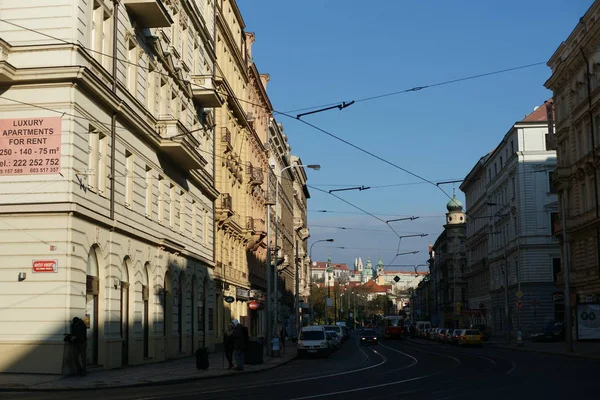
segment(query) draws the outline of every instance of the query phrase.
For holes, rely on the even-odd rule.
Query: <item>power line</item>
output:
[[[451,84],[495,75],[538,66],[546,64],[546,61],[545,61],[517,66],[489,72],[478,74],[468,76],[450,80],[424,85],[382,94],[361,98],[353,102],[357,103],[371,101],[377,99],[403,94],[419,91],[430,88],[442,86]],[[340,103],[336,102],[317,106],[301,108],[287,111],[285,112],[289,113],[317,108],[332,106]]]

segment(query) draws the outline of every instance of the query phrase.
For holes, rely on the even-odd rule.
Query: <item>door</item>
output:
[[[121,282],[121,328],[122,350],[122,366],[128,365],[129,345],[129,284],[125,282]]]
[[[86,281],[86,319],[87,325],[87,349],[86,354],[87,364],[94,365],[98,363],[98,286],[98,278],[88,275]]]
[[[146,286],[142,286],[143,310],[142,320],[143,328],[143,357],[148,359],[149,355],[149,288]]]

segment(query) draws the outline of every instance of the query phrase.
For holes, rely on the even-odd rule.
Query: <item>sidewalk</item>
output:
[[[82,390],[104,388],[147,386],[170,383],[182,382],[258,372],[278,367],[291,361],[296,357],[296,348],[293,343],[286,343],[285,354],[275,358],[264,355],[262,364],[252,365],[245,365],[245,370],[241,372],[227,370],[228,364],[224,357],[222,352],[209,353],[209,360],[210,366],[208,370],[196,370],[195,357],[189,357],[157,363],[111,370],[91,369],[85,377],[71,376],[28,374],[0,374],[0,391],[43,391]]]
[[[508,344],[504,341],[494,340],[496,341],[485,342],[487,346],[501,348],[523,351],[537,352],[541,353],[562,355],[583,358],[596,359],[600,360],[600,342],[574,342],[573,345],[574,352],[566,352],[566,342],[537,342],[525,341],[522,346],[517,346],[515,340]]]
[[[511,344],[507,344],[506,340],[494,337],[488,341],[484,341],[484,348],[500,348],[513,350],[534,352],[567,356],[600,360],[600,342],[573,342],[574,352],[570,353],[566,351],[566,342],[533,342],[526,340],[521,348],[516,345],[516,340],[512,340]],[[432,345],[447,346],[443,344],[418,338],[417,339],[407,338],[411,342],[423,345],[432,344]]]

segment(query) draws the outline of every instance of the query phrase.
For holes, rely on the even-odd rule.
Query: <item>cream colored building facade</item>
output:
[[[3,266],[0,272],[0,327],[0,372],[68,373],[69,368],[63,334],[68,333],[71,319],[76,316],[88,321],[88,363],[106,368],[142,364],[190,355],[200,346],[213,347],[215,327],[213,204],[219,193],[214,188],[212,108],[223,102],[214,90],[214,2],[71,0],[45,0],[43,10],[38,2],[8,0],[2,1],[0,80],[6,89],[0,101],[3,157],[0,161],[0,250]]]

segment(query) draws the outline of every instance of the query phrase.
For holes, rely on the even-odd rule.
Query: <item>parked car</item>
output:
[[[338,336],[336,332],[332,331],[326,331],[326,336],[327,334],[328,339],[331,343],[332,349],[337,349],[341,348],[341,340]]]
[[[480,331],[484,341],[488,341],[491,335],[490,334],[490,328],[483,324],[474,324],[470,326],[470,329],[476,329]]]
[[[452,344],[458,344],[459,337],[462,335],[463,329],[455,329],[452,334],[449,341]]]
[[[533,333],[530,337],[532,341],[564,341],[565,337],[564,323],[560,321],[549,321],[544,329],[540,332]]]
[[[483,337],[480,331],[476,329],[467,329],[462,331],[461,335],[458,339],[458,343],[460,346],[471,345],[476,345],[481,347],[483,344]]]
[[[319,355],[327,358],[331,352],[331,347],[330,342],[327,338],[325,327],[321,325],[316,326],[307,326],[302,328],[299,339],[297,342],[297,350],[299,356],[312,355]]]

